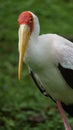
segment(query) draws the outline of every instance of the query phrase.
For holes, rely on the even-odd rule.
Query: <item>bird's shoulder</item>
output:
[[[57,34],[41,34],[43,35],[39,35],[39,40],[42,40],[40,39],[47,41],[48,39],[48,43],[50,41],[57,44],[58,45],[62,46],[63,45],[70,46],[68,47],[73,47],[73,46],[72,42],[67,39],[64,37]],[[51,43],[50,42],[50,44],[51,44]],[[60,43],[61,43],[61,44],[60,45]]]
[[[54,37],[57,37],[57,34],[41,34],[43,35],[39,35],[39,40],[41,40],[41,39],[45,41],[51,41],[56,38]]]
[[[63,67],[73,69],[73,43],[65,38],[56,34],[44,34],[39,36],[39,40],[41,44],[42,47],[44,44],[44,50],[47,46],[48,54],[50,53],[53,54],[55,60],[63,66]]]

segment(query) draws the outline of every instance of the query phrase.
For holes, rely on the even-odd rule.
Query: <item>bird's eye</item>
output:
[[[33,19],[31,18],[30,17],[29,22],[32,23]]]

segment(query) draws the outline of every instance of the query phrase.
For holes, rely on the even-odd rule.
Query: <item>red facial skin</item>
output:
[[[19,15],[18,19],[18,23],[19,25],[23,24],[27,24],[30,28],[30,33],[32,33],[34,24],[33,15],[28,11],[24,12],[23,12]]]

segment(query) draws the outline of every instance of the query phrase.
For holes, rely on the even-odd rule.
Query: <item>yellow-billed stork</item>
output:
[[[65,109],[72,117],[73,115],[73,43],[66,39],[56,34],[47,34],[39,35],[40,31],[39,21],[36,15],[29,11],[27,11],[21,13],[18,18],[18,24],[20,25],[19,30],[19,56],[18,75],[18,79],[20,79],[20,78],[22,67],[23,59],[24,61],[28,67],[30,73],[32,77],[36,84],[44,95],[49,96],[56,102],[57,106],[62,118],[66,130],[71,130],[71,128],[65,116],[64,112]],[[64,107],[64,110],[63,109]]]

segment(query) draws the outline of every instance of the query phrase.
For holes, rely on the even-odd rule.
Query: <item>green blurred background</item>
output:
[[[23,70],[22,77],[20,81],[19,82],[17,78],[18,58],[18,29],[19,27],[17,21],[18,16],[22,11],[26,11],[29,10],[36,14],[39,18],[40,23],[41,27],[41,34],[44,33],[56,33],[63,36],[72,41],[73,41],[73,0],[25,0],[19,1],[21,0],[13,0],[15,1],[9,0],[0,0],[0,130],[51,130],[64,130],[64,127],[58,111],[56,108],[56,104],[50,99],[46,97],[43,96],[39,91],[32,80],[29,74],[26,66],[23,66]],[[67,115],[72,128],[73,128],[73,119],[68,115]]]

